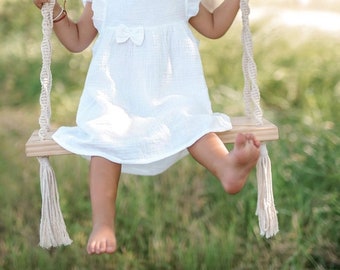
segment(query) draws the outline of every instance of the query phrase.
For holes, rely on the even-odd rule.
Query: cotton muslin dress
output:
[[[92,0],[93,20],[99,34],[93,48],[93,55],[78,110],[76,127],[62,127],[54,134],[53,139],[64,148],[72,152],[86,157],[97,156],[122,164],[122,172],[143,175],[154,175],[162,172],[188,153],[186,149],[208,132],[218,132],[231,129],[230,119],[226,114],[213,113],[203,72],[197,42],[188,24],[189,18],[197,14],[200,0]]]

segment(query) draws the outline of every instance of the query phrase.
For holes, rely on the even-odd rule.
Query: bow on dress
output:
[[[128,41],[130,39],[135,45],[140,46],[141,46],[144,40],[144,28],[140,26],[138,27],[128,27],[124,25],[119,25],[116,30],[116,42],[119,43],[124,43]]]

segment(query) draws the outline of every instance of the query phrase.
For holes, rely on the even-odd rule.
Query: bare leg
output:
[[[88,254],[94,254],[111,253],[115,252],[117,247],[114,224],[115,220],[115,205],[119,180],[121,171],[121,165],[112,162],[100,157],[92,157],[90,167],[90,190],[92,209],[92,215],[93,229],[88,241],[87,250]]]
[[[252,134],[238,134],[235,141],[234,148],[230,153],[228,151],[223,143],[215,133],[208,133],[200,139],[188,149],[189,151],[196,160],[210,171],[220,180],[226,192],[234,194],[240,191],[243,187],[252,168],[255,166],[259,156],[259,150],[260,144]]]

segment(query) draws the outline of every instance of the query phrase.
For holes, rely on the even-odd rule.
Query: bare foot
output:
[[[238,193],[243,187],[246,182],[248,176],[252,169],[256,164],[259,157],[259,153],[260,143],[252,134],[238,134],[235,141],[234,148],[228,155],[228,168],[225,176],[220,178],[223,186],[226,192],[233,194]]]
[[[116,238],[113,230],[112,227],[104,225],[105,226],[99,225],[98,226],[94,226],[93,230],[89,238],[87,248],[87,252],[90,254],[114,253],[115,252],[117,248],[116,243]]]

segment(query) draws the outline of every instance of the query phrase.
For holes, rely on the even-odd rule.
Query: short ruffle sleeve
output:
[[[94,24],[98,31],[99,31],[103,22],[105,18],[106,12],[106,0],[82,0],[84,7],[87,2],[93,3],[92,4],[92,9],[94,14],[93,16],[93,20]]]
[[[199,10],[199,5],[201,1],[202,0],[186,0],[187,4],[187,12],[186,10],[187,19],[189,19],[197,14]]]

